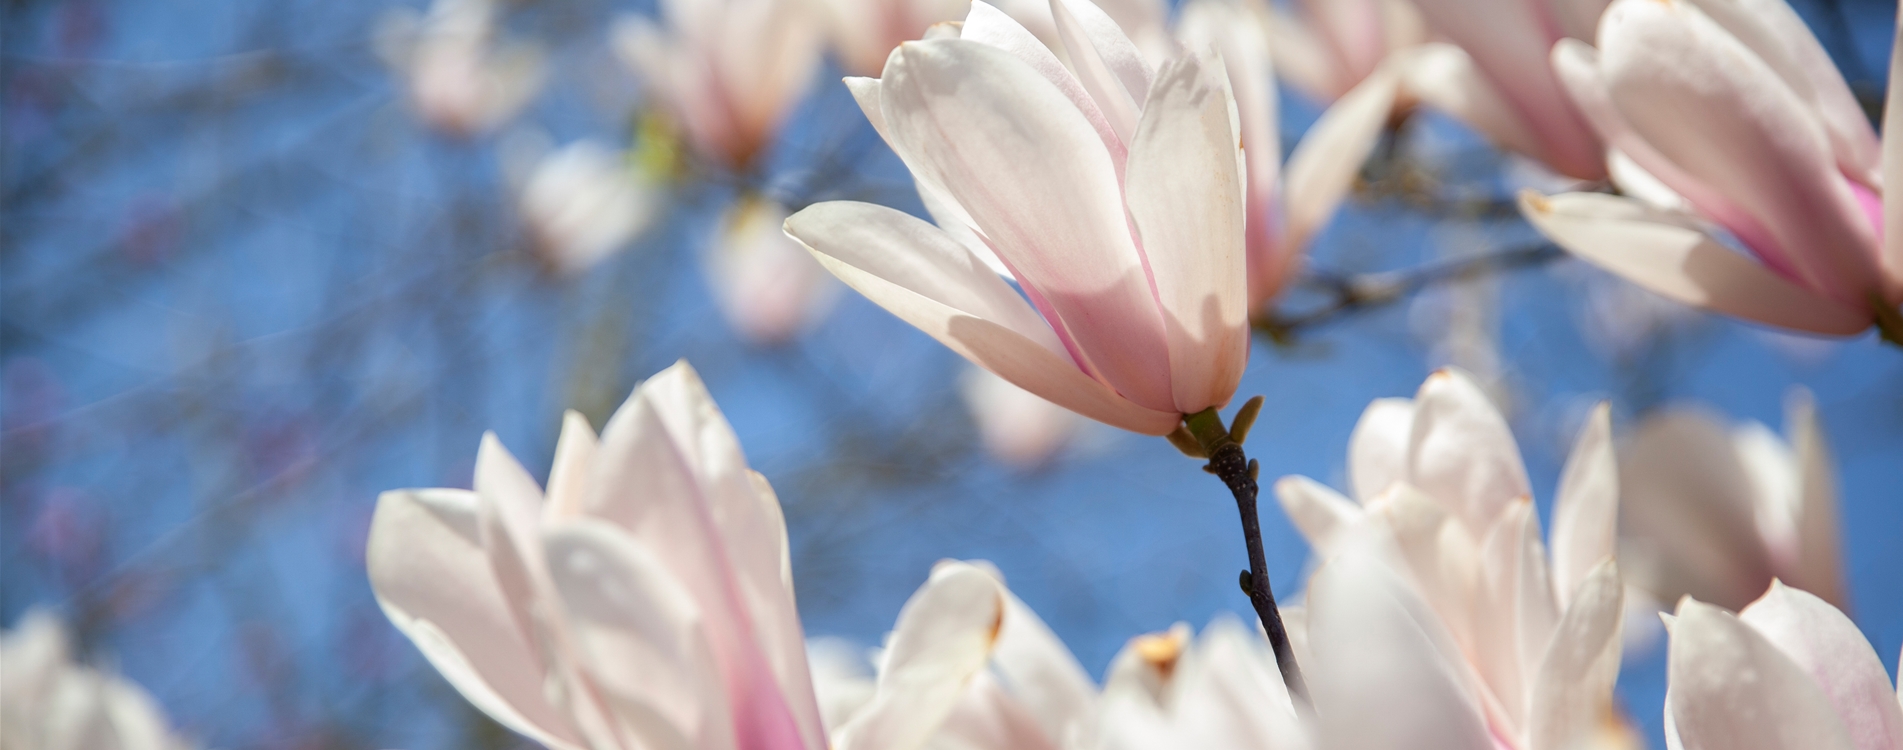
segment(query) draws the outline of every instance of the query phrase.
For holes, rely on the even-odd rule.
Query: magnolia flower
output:
[[[889,54],[901,43],[921,38],[929,27],[938,23],[957,20],[967,9],[966,0],[827,0],[823,4],[832,39],[845,69],[853,75],[876,75],[883,67]]]
[[[1500,146],[1543,163],[1557,172],[1576,179],[1595,180],[1607,176],[1602,142],[1563,89],[1548,61],[1549,50],[1562,38],[1589,39],[1608,0],[1412,0],[1419,9],[1429,31],[1449,41],[1417,47],[1405,65],[1408,90],[1423,101],[1467,123]]]
[[[1887,157],[1842,78],[1796,14],[1780,0],[1708,0],[1668,2],[1619,0],[1605,13],[1596,50],[1580,42],[1564,42],[1553,48],[1552,61],[1573,96],[1620,157],[1614,164],[1630,192],[1651,202],[1594,194],[1524,195],[1521,208],[1541,231],[1568,250],[1668,298],[1768,325],[1830,335],[1852,335],[1895,313],[1903,298],[1903,238],[1884,239],[1883,174],[1903,175],[1903,139],[1891,139]],[[1713,236],[1715,227],[1728,232],[1748,253],[1735,252]],[[1892,95],[1903,91],[1903,77],[1892,77]]]
[[[465,698],[503,725],[551,748],[826,748],[793,596],[784,527],[777,500],[764,478],[749,469],[730,428],[691,368],[681,362],[638,387],[597,437],[579,414],[566,415],[546,494],[494,437],[485,435],[477,459],[474,491],[437,489],[391,491],[380,497],[366,553],[372,586],[384,611]]]
[[[1264,636],[1231,617],[1219,617],[1193,640],[1186,624],[1179,623],[1169,631],[1133,638],[1112,662],[1107,674],[1101,702],[1097,749],[1106,750],[1148,750],[1152,748],[1258,748],[1292,750],[1308,747],[1307,729],[1299,719]]]
[[[726,168],[742,172],[749,168],[809,86],[822,51],[823,35],[818,19],[801,0],[664,0],[660,5],[669,27],[664,30],[646,18],[632,17],[619,21],[614,30],[614,45],[621,59],[641,76],[653,101],[670,114],[698,154]]]
[[[584,139],[533,159],[533,165],[524,169],[517,202],[533,248],[557,273],[572,274],[583,272],[625,246],[648,225],[658,199],[654,186],[638,175],[626,154]]]
[[[1668,746],[1687,750],[1903,750],[1903,692],[1893,688],[1877,654],[1849,618],[1827,602],[1807,592],[1774,581],[1771,588],[1737,615],[1686,597],[1669,623],[1671,638],[1664,717]]]
[[[1624,498],[1620,555],[1632,580],[1666,603],[1687,595],[1731,609],[1745,606],[1779,577],[1840,607],[1846,602],[1839,540],[1836,486],[1831,456],[1809,395],[1799,389],[1787,400],[1786,439],[1756,421],[1728,428],[1720,419],[1693,408],[1669,409],[1645,419],[1620,447],[1621,494]]]
[[[1475,383],[1459,370],[1440,370],[1429,377],[1414,399],[1379,399],[1369,406],[1351,436],[1348,472],[1356,503],[1303,476],[1283,478],[1274,488],[1291,519],[1324,561],[1334,558],[1353,535],[1373,533],[1388,542],[1392,565],[1410,579],[1461,657],[1461,680],[1495,740],[1505,748],[1537,750],[1606,742],[1600,735],[1613,722],[1612,691],[1620,662],[1623,588],[1613,560],[1615,518],[1619,502],[1607,407],[1602,404],[1588,420],[1563,471],[1554,507],[1550,548],[1543,543],[1519,450],[1504,420]],[[1325,631],[1318,622],[1309,631],[1318,637]],[[1323,609],[1310,595],[1312,612]]]
[[[1281,152],[1270,29],[1274,28],[1260,5],[1240,0],[1190,0],[1184,7],[1176,34],[1190,49],[1212,49],[1221,55],[1236,98],[1244,152],[1247,196],[1245,207],[1249,310],[1259,310],[1269,303],[1294,275],[1308,241],[1327,224],[1377,141],[1396,98],[1396,75],[1386,68],[1371,71],[1341,94],[1340,100],[1319,118],[1293,150],[1284,173]]]
[[[1150,434],[1167,434],[1186,415],[1228,402],[1247,359],[1243,232],[1244,187],[1234,100],[1223,72],[1208,57],[1180,56],[1153,70],[1105,12],[1082,0],[1055,0],[1052,9],[1077,75],[1019,24],[984,2],[975,2],[957,37],[905,43],[888,59],[882,79],[847,79],[864,112],[912,171],[922,194],[939,203],[941,217],[972,229],[1008,265],[1030,303],[946,231],[890,208],[854,202],[819,203],[790,217],[786,229],[848,285],[987,369],[1041,397],[1108,424]]]
[[[66,632],[55,616],[38,609],[29,611],[15,624],[15,629],[0,635],[0,747],[40,750],[182,750],[192,745],[172,733],[157,703],[139,686],[118,676],[73,663]]]
[[[496,39],[495,22],[496,9],[492,0],[435,0],[425,16],[407,8],[392,9],[381,18],[375,32],[375,43],[382,58],[402,75],[413,107],[428,124],[454,136],[469,137],[486,132],[512,117],[537,94],[545,76],[542,50],[530,44],[501,42]]]
[[[880,659],[874,696],[833,734],[834,746],[842,750],[908,750],[912,748],[985,748],[989,750],[1054,750],[1085,738],[1096,715],[1096,688],[1071,654],[1030,608],[1005,588],[997,572],[985,564],[945,561],[935,567],[928,581],[905,603]]]
[[[1035,469],[1049,462],[1073,440],[1087,424],[1076,414],[1025,390],[981,368],[970,367],[961,379],[959,391],[975,422],[984,447],[995,459],[1020,470]]]
[[[721,220],[718,232],[705,254],[704,270],[715,300],[731,326],[744,337],[756,344],[769,345],[787,342],[825,316],[837,298],[837,285],[803,248],[784,234],[785,207],[766,199],[745,196],[731,206]]]
[[[1407,0],[1300,0],[1289,7],[1271,5],[1270,48],[1278,74],[1310,97],[1325,102],[1337,100],[1378,71],[1391,54],[1426,42],[1426,32],[1419,11]]]

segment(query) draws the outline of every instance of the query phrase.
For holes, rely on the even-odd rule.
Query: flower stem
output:
[[[1889,306],[1884,298],[1879,294],[1873,292],[1870,296],[1875,314],[1875,323],[1882,339],[1903,349],[1903,310]]]
[[[1217,476],[1232,491],[1240,515],[1250,568],[1242,572],[1239,581],[1262,623],[1287,689],[1300,707],[1308,702],[1306,685],[1291,648],[1286,629],[1279,613],[1268,576],[1257,508],[1258,484],[1256,462],[1246,457],[1240,442],[1234,439],[1215,410],[1211,408],[1185,417],[1185,424],[1208,460],[1204,470]],[[1246,435],[1246,425],[1238,425]]]

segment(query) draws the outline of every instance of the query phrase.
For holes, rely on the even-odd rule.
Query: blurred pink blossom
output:
[[[485,134],[514,116],[538,93],[545,76],[543,52],[532,44],[499,40],[496,28],[497,9],[494,0],[435,0],[426,15],[407,8],[392,9],[377,23],[373,40],[381,57],[398,73],[413,108],[427,124],[451,136],[470,137]]]
[[[759,345],[773,345],[788,342],[823,319],[838,298],[839,286],[816,260],[782,230],[788,213],[782,205],[767,199],[747,196],[736,201],[722,217],[714,239],[705,251],[703,267],[715,301],[731,326],[746,340]]]
[[[183,750],[193,745],[172,732],[159,706],[143,688],[117,675],[75,663],[66,631],[54,615],[35,608],[25,613],[10,631],[0,634],[0,715],[0,747],[39,750]]]

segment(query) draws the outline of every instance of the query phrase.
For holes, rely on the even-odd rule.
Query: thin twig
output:
[[[1429,264],[1406,270],[1341,276],[1325,274],[1312,274],[1300,283],[1325,289],[1331,298],[1316,308],[1295,312],[1267,311],[1252,318],[1252,327],[1279,343],[1284,343],[1302,330],[1320,325],[1342,316],[1384,306],[1432,286],[1476,277],[1485,273],[1508,271],[1543,265],[1564,256],[1563,251],[1549,242],[1533,246],[1514,248],[1489,254]]]

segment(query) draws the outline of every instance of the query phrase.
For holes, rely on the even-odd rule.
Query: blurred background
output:
[[[642,108],[647,96],[604,30],[622,14],[655,15],[652,2],[522,0],[493,7],[491,32],[535,64],[499,109],[447,120],[412,92],[415,29],[429,11],[371,2],[8,0],[0,25],[0,624],[45,606],[69,621],[85,658],[144,684],[183,730],[211,748],[524,747],[465,703],[383,618],[364,578],[364,540],[377,493],[396,487],[469,485],[478,438],[489,429],[544,478],[563,408],[578,408],[598,427],[639,380],[683,357],[695,365],[785,506],[806,631],[874,646],[937,558],[988,558],[1097,676],[1129,636],[1248,609],[1234,578],[1246,563],[1230,496],[1162,440],[1054,419],[1047,445],[991,445],[967,401],[990,389],[940,344],[824,278],[786,292],[803,265],[769,275],[763,286],[731,288],[735,248],[778,235],[774,208],[845,196],[920,211],[908,176],[858,113],[829,60],[768,149],[740,176],[693,164]],[[1791,387],[1809,388],[1836,461],[1851,612],[1894,675],[1903,628],[1903,352],[1868,336],[1835,342],[1783,335],[1679,308],[1542,247],[1508,202],[1515,188],[1557,184],[1445,118],[1421,111],[1399,125],[1313,253],[1305,281],[1283,301],[1274,336],[1260,334],[1241,393],[1268,397],[1250,446],[1268,478],[1301,473],[1342,488],[1347,437],[1368,400],[1409,394],[1435,366],[1461,365],[1489,385],[1514,424],[1544,514],[1571,440],[1594,402],[1609,398],[1620,433],[1664,406],[1689,403],[1781,430]],[[1852,0],[1792,0],[1872,111],[1879,111],[1896,5]],[[601,145],[610,174],[640,171],[647,217],[637,229],[546,217],[548,184],[586,184],[589,161],[542,171],[557,148],[586,139]],[[1658,748],[1664,643],[1639,638],[1629,647],[1620,700]],[[1263,524],[1276,591],[1298,598],[1309,552],[1273,502],[1263,503]],[[1281,127],[1290,144],[1321,106],[1285,89]]]

